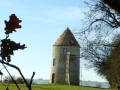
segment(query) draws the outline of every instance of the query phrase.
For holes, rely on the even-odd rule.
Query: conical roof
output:
[[[57,40],[53,45],[54,46],[73,46],[80,47],[80,46],[72,33],[68,27],[67,28],[60,36]]]

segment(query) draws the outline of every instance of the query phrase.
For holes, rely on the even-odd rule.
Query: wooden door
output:
[[[55,73],[53,73],[52,76],[52,83],[56,82],[55,81]]]

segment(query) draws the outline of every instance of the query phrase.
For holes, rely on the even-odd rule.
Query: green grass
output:
[[[32,86],[32,90],[112,90],[110,89],[105,89],[95,88],[89,87],[75,86],[61,85],[55,84],[40,84],[36,85],[38,84],[33,84]],[[14,84],[11,84],[9,87],[10,90],[18,90]],[[28,90],[24,84],[19,84],[20,89],[23,90]],[[0,86],[0,90],[5,90],[6,89],[1,83]],[[115,90],[115,89],[114,88],[114,90]]]

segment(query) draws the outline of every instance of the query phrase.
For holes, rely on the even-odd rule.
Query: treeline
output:
[[[0,82],[5,83],[14,83],[14,82],[10,76],[4,76],[3,80]],[[13,78],[16,82],[16,83],[20,84],[24,84],[24,79],[23,81],[22,77],[11,76],[13,77]],[[28,80],[27,80],[28,82],[30,81]]]
[[[99,73],[102,77],[103,76],[108,80],[111,87],[112,88],[116,87],[116,86],[120,85],[120,34],[116,36],[113,40],[112,46],[110,47],[108,56],[103,59],[100,63],[96,63],[98,70],[97,69],[98,75]]]

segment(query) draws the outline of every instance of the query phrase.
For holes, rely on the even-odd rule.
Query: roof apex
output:
[[[56,41],[53,45],[54,46],[73,46],[80,47],[80,46],[72,33],[68,27],[64,30],[64,31]]]

